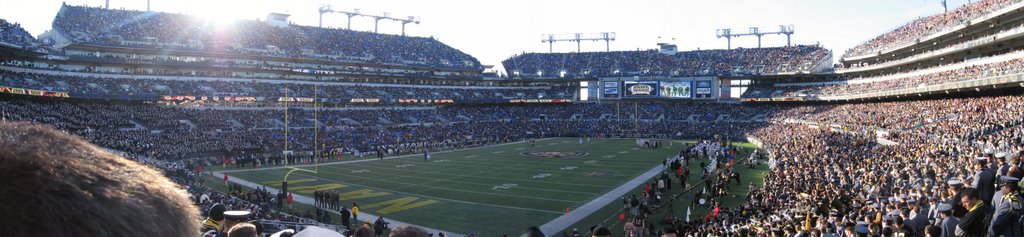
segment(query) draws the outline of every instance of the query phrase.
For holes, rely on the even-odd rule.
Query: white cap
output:
[[[940,204],[939,204],[937,208],[938,208],[938,211],[950,211],[952,209],[952,205],[944,203]]]

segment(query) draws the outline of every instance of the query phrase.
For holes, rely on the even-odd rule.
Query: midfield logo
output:
[[[553,159],[568,158],[575,158],[585,156],[590,153],[584,152],[522,152],[521,155],[530,157],[545,158]]]

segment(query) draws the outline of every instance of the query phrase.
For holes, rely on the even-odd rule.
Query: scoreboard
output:
[[[660,78],[643,79],[635,78],[604,78],[598,83],[601,87],[600,92],[600,97],[604,99],[669,99],[673,100],[680,99],[713,99],[713,88],[715,84],[715,78],[708,77],[702,78],[667,78]]]

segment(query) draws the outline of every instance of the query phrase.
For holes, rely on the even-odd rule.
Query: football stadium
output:
[[[838,236],[1024,236],[1023,170],[1024,146],[1024,0],[815,2],[782,0],[688,3],[595,1],[590,7],[574,1],[506,3],[443,1],[205,1],[0,1],[0,195],[0,228],[6,236],[397,236],[592,236],[596,237],[755,236],[817,237]],[[391,9],[425,17],[390,14]]]

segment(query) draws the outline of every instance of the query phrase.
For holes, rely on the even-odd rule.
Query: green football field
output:
[[[515,143],[445,152],[432,153],[428,162],[420,154],[392,159],[326,164],[306,168],[317,172],[295,171],[289,177],[289,190],[297,194],[311,196],[314,190],[338,192],[342,197],[342,204],[348,207],[354,202],[360,206],[361,211],[421,226],[464,234],[474,233],[483,236],[520,235],[528,226],[539,226],[564,214],[567,208],[572,210],[610,191],[660,164],[666,158],[678,153],[682,146],[679,141],[659,149],[641,149],[633,139],[608,139],[579,142],[576,138],[538,140],[534,146],[524,143]],[[230,176],[279,189],[288,169],[280,167],[257,169],[228,170]],[[577,227],[584,231],[590,225],[613,225],[614,218],[608,219],[621,209],[621,202],[613,202],[578,223],[567,228]],[[696,164],[690,166],[691,172],[697,172]],[[706,211],[693,210],[695,214]],[[673,191],[680,192],[677,185]],[[759,184],[761,180],[750,180]]]

